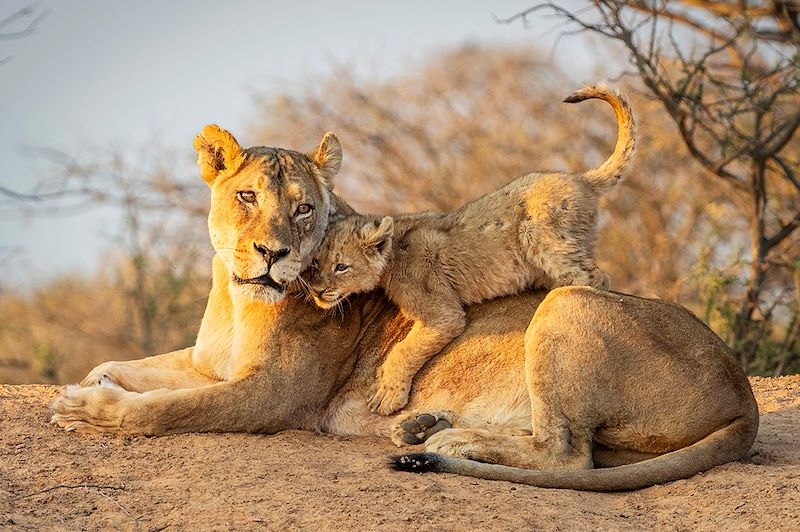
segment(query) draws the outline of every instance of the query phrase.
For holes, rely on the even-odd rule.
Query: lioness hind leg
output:
[[[585,434],[572,434],[566,439],[557,437],[547,441],[541,441],[533,436],[511,436],[498,431],[483,429],[453,429],[440,432],[427,439],[425,443],[426,451],[459,458],[463,458],[483,462],[530,469],[565,470],[588,469],[592,467],[591,439]]]
[[[487,429],[493,432],[509,436],[518,436],[531,435],[530,431],[525,429],[511,428],[489,423],[476,418],[467,417],[458,415],[451,411],[419,410],[414,410],[402,413],[395,418],[391,430],[390,436],[393,442],[399,447],[407,445],[414,445],[422,443],[435,434],[445,429],[454,428],[474,428]]]

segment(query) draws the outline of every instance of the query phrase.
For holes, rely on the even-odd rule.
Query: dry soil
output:
[[[90,437],[62,431],[48,424],[48,406],[61,388],[53,386],[0,386],[0,529],[38,530],[121,529],[149,531],[180,529],[360,529],[415,530],[538,529],[568,530],[601,529],[800,530],[800,375],[771,379],[751,378],[762,416],[758,438],[747,460],[722,466],[688,479],[632,492],[606,494],[547,489],[440,474],[420,475],[389,470],[385,458],[397,451],[389,441],[375,438],[348,438],[294,431],[269,436],[242,434],[192,434],[158,438],[101,436]]]

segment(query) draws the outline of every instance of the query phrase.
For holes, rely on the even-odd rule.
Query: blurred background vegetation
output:
[[[584,53],[625,54],[631,70],[617,82],[629,96],[638,119],[640,144],[634,167],[622,184],[602,199],[601,231],[596,251],[600,267],[609,273],[615,290],[676,301],[694,311],[732,347],[748,374],[776,375],[800,371],[800,209],[800,97],[800,9],[795,2],[592,2],[573,12],[554,4],[540,4],[500,22],[523,25],[532,12],[544,10],[565,23],[564,33],[587,32],[596,36],[597,49]],[[264,144],[304,149],[313,147],[325,130],[336,131],[345,146],[345,162],[336,183],[336,192],[362,212],[389,213],[429,209],[446,212],[531,170],[579,170],[599,164],[613,149],[616,132],[612,113],[604,103],[559,104],[576,86],[561,69],[569,70],[568,59],[554,65],[545,49],[467,46],[439,51],[406,68],[402,74],[378,81],[343,67],[300,92],[256,95],[250,131],[234,132],[245,145]],[[0,284],[0,382],[67,382],[79,380],[93,366],[105,360],[137,358],[193,344],[209,286],[211,250],[206,235],[207,188],[194,170],[192,152],[148,145],[132,156],[110,150],[82,160],[51,149],[40,154],[53,168],[40,196],[5,191],[23,203],[44,202],[69,194],[83,201],[117,205],[125,215],[99,272],[62,276],[26,290]]]

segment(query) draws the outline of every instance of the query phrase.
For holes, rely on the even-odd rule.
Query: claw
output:
[[[376,413],[377,413],[379,408],[381,404],[381,398],[379,397],[377,391],[376,393],[370,400],[368,404],[368,406],[371,412]]]

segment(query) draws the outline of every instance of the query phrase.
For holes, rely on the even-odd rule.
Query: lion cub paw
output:
[[[381,377],[378,383],[377,390],[369,402],[369,407],[371,411],[383,415],[388,415],[397,411],[407,404],[410,392],[411,382],[398,384]]]
[[[454,422],[456,417],[454,413],[447,411],[438,411],[434,412],[422,411],[412,411],[401,414],[395,419],[390,435],[392,441],[399,447],[418,444],[423,442],[436,433],[444,429],[452,428]]]

